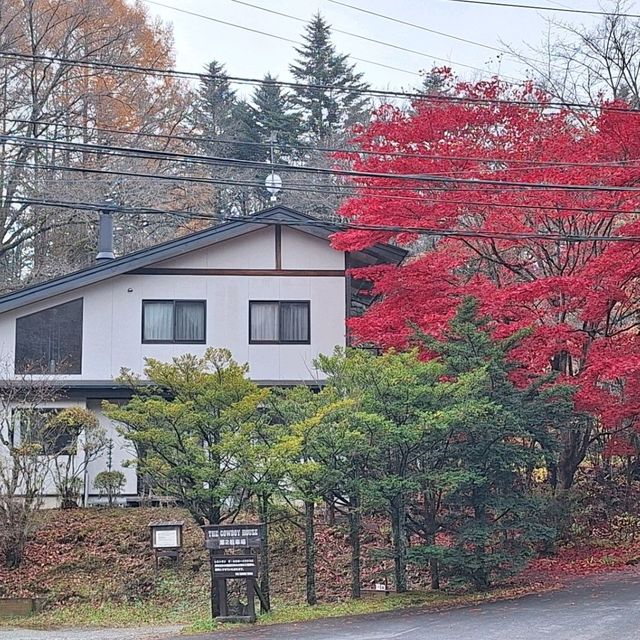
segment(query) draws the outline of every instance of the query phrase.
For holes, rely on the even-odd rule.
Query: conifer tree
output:
[[[192,123],[203,138],[198,145],[198,152],[207,155],[242,160],[262,160],[259,143],[260,139],[256,130],[254,109],[245,101],[238,98],[228,79],[224,65],[214,60],[207,65],[206,71],[208,76],[201,81],[191,115]],[[260,208],[264,201],[260,189],[251,185],[260,181],[260,175],[257,169],[231,166],[216,166],[212,177],[220,180],[220,186],[216,188],[214,194],[205,200],[214,213],[219,215],[249,214]]]
[[[213,59],[206,67],[207,78],[201,80],[194,105],[192,115],[193,124],[200,130],[203,136],[209,139],[230,137],[233,133],[234,127],[234,112],[237,102],[235,92],[231,87],[223,64]],[[209,153],[222,149],[222,145],[217,144],[211,140],[206,140],[204,145]]]
[[[275,133],[278,143],[295,148],[298,143],[301,132],[301,126],[300,115],[294,111],[294,105],[291,95],[285,91],[278,85],[274,83],[276,79],[268,73],[264,77],[263,83],[256,88],[253,96],[255,127],[261,140],[265,142],[269,140],[271,133]],[[285,156],[291,156],[291,150],[288,150]]]
[[[339,130],[358,120],[367,104],[361,92],[369,87],[362,79],[364,74],[355,71],[354,65],[350,63],[347,55],[338,53],[331,39],[331,27],[318,12],[306,26],[303,36],[304,44],[296,50],[298,56],[294,63],[290,65],[290,71],[297,82],[312,86],[295,88],[294,100],[301,111],[305,133],[315,139],[326,139]]]

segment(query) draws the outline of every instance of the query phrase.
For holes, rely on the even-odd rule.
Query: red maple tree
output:
[[[357,277],[371,281],[373,294],[382,296],[363,317],[350,321],[355,339],[403,349],[413,336],[412,322],[435,335],[445,326],[464,296],[477,296],[483,312],[493,318],[496,336],[505,336],[525,326],[535,329],[513,354],[523,365],[519,375],[535,374],[554,369],[577,386],[577,407],[596,417],[568,426],[562,434],[556,481],[561,489],[570,488],[576,470],[595,436],[610,433],[609,453],[616,453],[615,441],[628,451],[624,430],[633,428],[640,413],[640,241],[612,241],[608,239],[640,236],[640,180],[640,114],[621,103],[604,104],[590,112],[556,107],[545,93],[530,85],[514,89],[496,79],[486,82],[457,84],[450,97],[428,96],[407,108],[386,105],[378,109],[370,125],[355,132],[354,142],[364,153],[343,154],[355,171],[423,176],[414,178],[357,176],[358,195],[345,202],[340,214],[361,225],[389,225],[470,234],[457,236],[416,234],[411,232],[352,229],[334,236],[334,245],[341,250],[358,250],[380,241],[394,241],[411,249],[412,255],[400,266],[379,266],[359,270]],[[516,183],[631,187],[631,191],[523,186]]]

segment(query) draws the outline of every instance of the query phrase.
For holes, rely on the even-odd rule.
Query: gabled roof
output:
[[[226,223],[111,260],[0,296],[0,313],[8,311],[117,276],[209,246],[279,222],[310,235],[325,239],[338,230],[336,226],[284,206],[275,206],[252,215],[250,221],[245,219]],[[378,244],[368,249],[360,252],[363,263],[398,263],[406,256],[406,251],[391,245]],[[313,226],[309,225],[309,221],[315,222]]]

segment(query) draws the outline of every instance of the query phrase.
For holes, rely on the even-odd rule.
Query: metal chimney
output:
[[[96,257],[96,263],[103,263],[114,259],[113,244],[113,219],[112,210],[105,209],[100,212],[99,217],[98,244],[98,253]]]

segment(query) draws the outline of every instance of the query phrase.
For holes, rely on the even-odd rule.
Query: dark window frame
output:
[[[248,322],[249,340],[249,344],[254,345],[292,345],[311,344],[311,317],[310,300],[249,300],[249,317]],[[307,311],[307,340],[282,340],[279,338],[276,340],[256,340],[252,339],[252,308],[254,304],[278,304],[278,336],[282,335],[282,315],[279,308],[286,304],[305,304]]]
[[[51,306],[16,318],[14,329],[14,373],[17,375],[29,375],[33,376],[44,375],[82,375],[84,355],[84,297],[80,297]],[[77,326],[77,339],[79,350],[77,361],[70,367],[64,370],[64,366],[59,370],[51,371],[47,363],[42,363],[40,367],[34,362],[31,369],[27,367],[28,362],[19,357],[21,349],[19,346],[19,326],[21,322],[42,314],[52,313],[59,308],[79,303],[80,321],[73,326]],[[58,365],[64,365],[64,360],[57,363]]]
[[[141,336],[142,344],[206,344],[207,328],[207,301],[203,299],[142,299],[141,327]],[[173,340],[155,340],[145,339],[145,308],[146,304],[159,304],[158,303],[173,304]],[[176,312],[176,305],[181,303],[197,303],[202,305],[203,311],[203,340],[175,340],[177,315]]]

